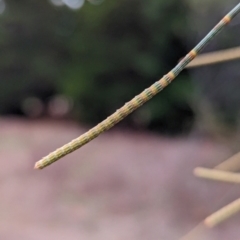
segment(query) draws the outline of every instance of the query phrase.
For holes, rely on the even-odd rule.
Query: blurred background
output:
[[[156,240],[168,240],[179,239],[207,216],[238,197],[240,192],[237,187],[227,184],[211,182],[195,178],[191,172],[198,166],[213,167],[239,151],[240,129],[239,60],[186,69],[171,85],[111,130],[84,147],[43,171],[33,171],[34,163],[47,154],[78,136],[102,120],[160,78],[179,62],[238,1],[207,0],[120,0],[30,0],[0,0],[0,186],[0,239],[9,240],[67,239]],[[206,47],[203,52],[211,52],[239,46],[240,17],[236,17],[229,26]],[[238,227],[239,216],[212,230],[203,230],[191,239],[238,239],[240,232]]]

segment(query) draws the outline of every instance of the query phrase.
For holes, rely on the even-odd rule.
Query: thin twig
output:
[[[226,160],[220,164],[215,167],[214,169],[226,171],[236,172],[240,170],[240,152],[236,154]]]
[[[240,184],[240,174],[238,173],[234,173],[220,170],[203,168],[202,167],[198,167],[194,169],[194,175],[198,177],[204,178],[217,181],[227,182],[232,183],[236,183]]]
[[[240,47],[237,47],[229,49],[213,52],[207,53],[202,54],[197,57],[190,63],[185,67],[187,68],[191,68],[196,67],[213,64],[229,61],[239,59],[240,57]]]
[[[238,212],[240,211],[240,198],[238,199],[224,207],[211,215],[204,220],[205,227],[206,226],[210,228],[217,226],[219,224],[237,213]]]
[[[35,166],[36,169],[41,169],[53,163],[68,154],[72,152],[81,147],[112,127],[138,108],[148,101],[154,96],[162,90],[176,78],[179,74],[196,56],[207,44],[211,40],[215,37],[215,35],[221,31],[240,11],[240,3],[228,13],[203,39],[200,43],[185,56],[169,73],[165,75],[158,81],[128,102],[125,105],[99,124],[84,134],[67,144],[51,153],[36,163]]]
[[[203,231],[204,233],[204,226],[208,226],[209,228],[209,222],[210,220],[210,224],[214,222],[216,222],[216,219],[215,221],[211,220],[216,218],[214,217],[210,217],[213,215],[207,217],[207,218],[181,238],[180,240],[193,240],[197,238],[195,237],[199,237],[199,236]],[[239,169],[240,161],[240,152],[236,154],[222,163],[213,168],[215,169],[225,171],[236,171]],[[231,191],[235,190],[236,185],[231,187]],[[226,197],[227,193],[225,193],[223,197],[222,196],[221,201]],[[228,219],[227,218],[221,220],[223,221]],[[229,194],[229,191],[228,192]]]
[[[179,240],[188,240],[203,239],[202,235],[203,235],[206,229],[206,224],[203,222],[210,216],[208,216],[195,227],[192,229]],[[221,202],[225,202],[226,199],[229,194],[235,192],[236,190],[236,185],[232,185],[230,189],[225,192],[222,197],[219,198],[217,202],[217,205],[221,204]],[[228,219],[223,219],[226,220]]]
[[[203,223],[201,221],[201,223],[192,229],[185,235],[178,240],[195,240],[198,236],[198,240],[200,236],[204,231],[206,229]]]

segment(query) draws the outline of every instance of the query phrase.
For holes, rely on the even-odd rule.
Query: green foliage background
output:
[[[75,101],[73,115],[79,121],[91,124],[95,124],[106,117],[134,96],[157,80],[175,65],[188,49],[185,43],[188,27],[187,15],[190,10],[187,1],[166,0],[105,0],[101,5],[93,5],[87,2],[77,12],[64,7],[54,7],[49,1],[27,0],[7,0],[6,5],[6,10],[0,17],[0,75],[1,79],[0,96],[0,113],[8,113],[12,111],[20,112],[19,103],[28,96],[36,95],[47,101],[49,96],[55,93],[60,93],[71,97]],[[185,71],[175,82],[125,121],[125,124],[173,132],[180,131],[190,125],[194,116],[189,105],[192,89],[188,76]]]

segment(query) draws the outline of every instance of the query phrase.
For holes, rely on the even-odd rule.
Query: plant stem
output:
[[[89,142],[98,136],[102,133],[108,130],[122,120],[131,113],[148,101],[154,96],[161,91],[175,79],[179,74],[196,56],[208,43],[211,40],[239,13],[240,9],[240,3],[232,9],[192,50],[169,72],[156,82],[148,88],[128,102],[125,105],[96,126],[91,129],[87,132],[69,143],[51,153],[47,156],[43,158],[35,164],[35,169],[41,169],[51,164],[70,153],[76,150]]]

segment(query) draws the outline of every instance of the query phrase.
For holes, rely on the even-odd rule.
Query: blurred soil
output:
[[[104,134],[79,150],[47,168],[39,171],[33,169],[34,162],[87,130],[73,123],[66,122],[40,121],[32,121],[10,118],[0,118],[0,127],[0,240],[46,240],[50,239],[63,240],[159,240],[172,240],[179,239],[193,228],[207,216],[221,207],[239,197],[240,191],[239,186],[223,183],[218,183],[196,178],[191,173],[196,166],[212,167],[224,160],[232,154],[229,148],[223,144],[204,138],[169,138],[147,133],[132,132],[116,128]],[[235,240],[240,239],[239,214],[212,230],[203,229],[189,239]]]

